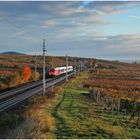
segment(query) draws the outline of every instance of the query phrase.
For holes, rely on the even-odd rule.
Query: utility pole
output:
[[[35,75],[35,79],[36,81],[36,77],[37,67],[37,55],[35,53],[35,66],[34,71],[35,69],[35,74],[34,77]]]
[[[87,60],[85,60],[85,70],[87,70]]]
[[[53,82],[52,83],[51,90],[53,93],[54,87]],[[52,65],[51,63],[53,69],[54,66],[53,59],[53,58],[52,56],[52,63],[51,61]]]
[[[66,81],[68,81],[68,57],[66,53]]]
[[[35,74],[37,71],[37,55],[35,53]]]
[[[79,64],[78,69],[79,67],[79,74],[80,72],[80,58],[79,60]]]
[[[83,61],[81,59],[81,72],[83,69]]]
[[[85,69],[85,60],[83,58],[83,72]]]
[[[76,56],[75,58],[75,76],[76,74]]]
[[[80,71],[82,71],[82,59],[80,62]]]
[[[84,60],[82,58],[81,65],[81,69],[83,72],[84,68]]]
[[[85,58],[83,61],[83,70],[85,70]]]
[[[45,44],[45,39],[43,39],[43,94],[45,97],[45,80],[46,82],[45,77],[45,51],[46,53]]]

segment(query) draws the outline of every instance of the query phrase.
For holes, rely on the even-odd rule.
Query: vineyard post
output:
[[[106,105],[106,97],[104,95],[103,99],[103,103],[105,107]]]
[[[89,95],[92,100],[92,95],[93,95],[92,91],[93,91],[92,87],[89,87]]]
[[[106,97],[105,100],[105,105],[108,106],[108,97]]]
[[[95,90],[96,96],[96,100],[97,104],[99,99],[98,98],[98,90]]]
[[[120,115],[120,97],[118,100],[118,115]]]
[[[113,98],[111,98],[112,104],[112,115],[114,111],[114,105]]]
[[[95,87],[93,89],[94,100],[96,100],[96,98]]]
[[[108,96],[108,109],[109,111],[110,101],[110,96]]]
[[[98,91],[98,101],[100,104],[100,91]]]
[[[125,116],[127,113],[127,111],[125,106]]]
[[[126,115],[127,111],[127,101],[128,100],[124,99],[124,115]]]
[[[96,99],[97,105],[97,109],[99,109],[99,92],[100,91],[96,90]],[[98,113],[97,114],[98,116]]]
[[[136,109],[138,113],[137,118],[137,125],[139,128],[140,120],[140,103],[137,103],[136,107],[137,105],[137,109]]]

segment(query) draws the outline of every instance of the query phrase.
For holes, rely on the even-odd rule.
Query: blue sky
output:
[[[14,51],[31,54],[42,54],[42,39],[45,38],[46,40],[47,53],[50,55],[65,55],[66,53],[71,56],[94,57],[94,58],[111,59],[120,60],[124,59],[128,60],[133,59],[140,59],[140,2],[120,1],[116,2],[112,1],[45,1],[41,2],[37,1],[28,1],[24,2],[24,1],[19,2],[13,1],[10,2],[6,1],[0,1],[0,52],[10,51]]]

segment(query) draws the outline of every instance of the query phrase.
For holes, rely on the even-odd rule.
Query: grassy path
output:
[[[109,138],[140,138],[140,130],[136,128],[131,128],[122,124],[114,124],[114,121],[116,121],[117,117],[104,111],[100,109],[98,109],[97,104],[93,102],[90,98],[88,91],[88,89],[83,88],[81,84],[87,77],[87,76],[86,72],[80,76],[76,77],[78,78],[72,80],[68,83],[65,86],[64,92],[61,94],[61,98],[59,102],[55,107],[52,113],[53,117],[55,118],[56,124],[56,130],[55,132],[56,138]]]
[[[61,116],[60,112],[59,114],[59,109],[61,106],[61,105],[65,99],[65,92],[62,96],[62,99],[61,100],[56,106],[53,113],[52,114],[56,119],[57,120],[56,125],[57,125],[57,129],[55,133],[56,134],[56,138],[62,138],[63,136],[63,138],[67,137],[69,132],[71,132],[70,128],[69,127],[66,123],[63,117],[64,116]],[[66,133],[66,137],[65,135]]]

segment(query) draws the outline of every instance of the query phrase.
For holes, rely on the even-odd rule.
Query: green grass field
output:
[[[82,88],[82,83],[86,78],[87,80],[87,74],[85,73],[76,78],[76,79],[71,80],[70,82],[66,84],[64,91],[61,95],[61,99],[53,109],[52,114],[55,120],[56,124],[56,129],[55,134],[56,138],[87,138],[85,139],[92,138],[108,138],[106,139],[113,138],[140,138],[140,129],[134,128],[130,127],[132,126],[127,125],[126,117],[119,116],[113,115],[110,113],[101,109],[89,96],[88,89]]]

